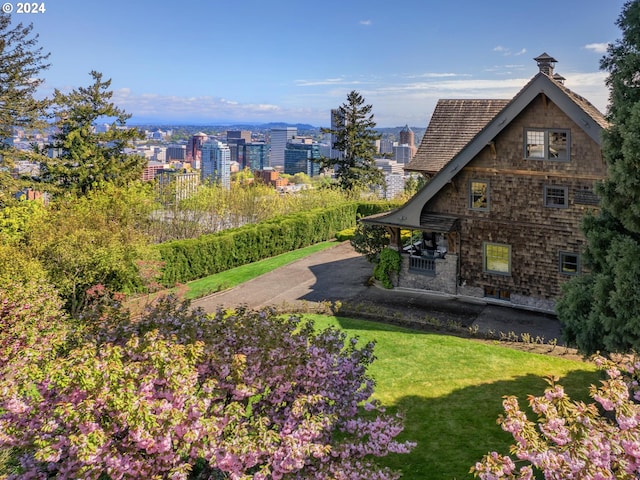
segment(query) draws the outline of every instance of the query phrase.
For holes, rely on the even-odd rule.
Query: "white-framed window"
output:
[[[560,273],[567,275],[576,275],[580,273],[580,258],[579,254],[571,252],[559,252],[559,269]]]
[[[566,129],[537,129],[529,128],[524,131],[524,159],[541,160],[570,161],[570,130]]]
[[[568,208],[569,204],[568,199],[568,188],[566,187],[554,185],[544,185],[544,207],[563,208]]]
[[[469,208],[474,210],[489,211],[489,182],[482,180],[470,180],[469,185]]]
[[[483,245],[483,271],[487,273],[491,273],[505,275],[511,275],[511,246],[507,244],[484,242]]]

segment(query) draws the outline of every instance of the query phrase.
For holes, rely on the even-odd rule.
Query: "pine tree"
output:
[[[601,199],[601,208],[597,214],[588,216],[583,223],[587,244],[584,257],[589,273],[568,283],[558,306],[558,316],[564,327],[566,340],[573,342],[586,354],[598,351],[624,351],[640,349],[640,0],[626,2],[617,23],[622,32],[622,38],[609,46],[607,54],[601,61],[601,68],[608,72],[607,84],[610,88],[610,100],[607,118],[610,124],[603,137],[603,155],[608,168],[606,179],[597,187]]]
[[[322,168],[335,170],[336,179],[340,188],[346,191],[354,191],[374,185],[384,185],[383,172],[376,167],[375,162],[376,147],[375,142],[381,137],[374,129],[376,125],[373,114],[371,105],[366,105],[363,96],[356,91],[352,91],[348,94],[346,103],[342,104],[333,114],[335,129],[322,129],[323,133],[332,134],[335,138],[332,147],[342,154],[337,158],[322,158],[320,162]]]
[[[21,23],[11,26],[11,16],[0,12],[0,191],[6,191],[6,187],[11,181],[7,167],[13,166],[13,161],[22,154],[12,147],[13,127],[24,127],[29,128],[41,126],[40,122],[43,118],[47,104],[47,100],[39,100],[35,98],[36,91],[43,81],[39,75],[50,66],[46,62],[49,56],[38,45],[38,36],[32,34],[32,25],[25,26]]]
[[[88,87],[81,87],[66,94],[56,89],[54,97],[55,122],[58,132],[54,137],[54,142],[47,147],[52,149],[54,158],[44,160],[42,166],[42,180],[64,190],[84,194],[105,182],[121,186],[140,178],[146,161],[142,156],[126,154],[125,150],[133,140],[143,138],[142,133],[138,129],[126,127],[126,122],[131,116],[109,101],[114,93],[110,89],[111,80],[102,81],[102,73],[92,71],[93,84]],[[95,124],[99,122],[112,121],[106,132],[96,131]]]

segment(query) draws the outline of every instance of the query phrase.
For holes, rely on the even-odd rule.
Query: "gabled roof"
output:
[[[524,110],[538,95],[543,94],[579,126],[599,145],[601,144],[601,134],[607,123],[602,113],[584,98],[572,92],[563,85],[543,73],[538,73],[527,85],[477,132],[438,172],[426,185],[403,206],[384,215],[362,219],[367,223],[398,226],[402,228],[418,228],[422,226],[420,219],[423,206],[432,198],[486,146]],[[448,137],[445,142],[453,140]]]
[[[435,174],[478,134],[478,132],[508,104],[510,100],[486,99],[441,99],[437,103],[426,131],[418,149],[413,158],[405,168],[406,171],[415,171]]]

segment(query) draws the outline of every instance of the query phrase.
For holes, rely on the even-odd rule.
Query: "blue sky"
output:
[[[91,82],[89,71],[96,70],[111,78],[115,103],[133,115],[131,122],[210,124],[226,123],[301,122],[328,127],[331,109],[345,102],[348,91],[358,90],[372,106],[378,127],[426,126],[438,98],[511,98],[538,70],[532,58],[546,52],[557,59],[556,71],[566,77],[566,85],[605,112],[608,94],[599,65],[606,44],[621,37],[616,22],[625,0],[486,0],[402,0],[324,0],[319,2],[284,0],[175,0],[171,1],[131,0],[90,1],[86,0],[46,0],[44,13],[25,14],[12,13],[14,22],[33,23],[43,48],[51,53],[51,68],[44,73],[46,84],[43,93],[86,86]]]

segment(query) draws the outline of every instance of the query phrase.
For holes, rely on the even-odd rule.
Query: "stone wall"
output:
[[[435,259],[435,275],[431,275],[409,270],[409,255],[402,255],[402,264],[396,286],[400,287],[433,291],[454,295],[457,293],[457,279],[458,255],[454,254],[448,254],[442,259]]]

